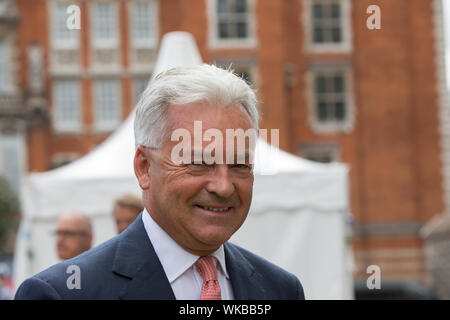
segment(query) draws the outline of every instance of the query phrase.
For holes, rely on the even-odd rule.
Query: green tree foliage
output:
[[[0,176],[0,252],[3,252],[8,242],[8,239],[15,225],[14,215],[19,212],[19,202],[15,194],[11,188],[9,183],[4,177]]]

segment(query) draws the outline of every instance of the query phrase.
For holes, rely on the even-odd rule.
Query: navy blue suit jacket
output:
[[[135,222],[121,234],[86,252],[72,259],[61,262],[24,281],[17,290],[15,299],[163,299],[176,299],[160,262],[146,233],[140,214]],[[236,245],[226,242],[224,246],[226,263],[232,286],[235,299],[305,299],[302,286],[296,277],[288,272]],[[74,271],[69,268],[72,264],[79,267],[80,287],[69,289],[68,280],[72,276]]]

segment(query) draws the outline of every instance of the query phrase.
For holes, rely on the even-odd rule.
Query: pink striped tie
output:
[[[221,291],[217,276],[216,268],[217,262],[217,258],[210,256],[201,257],[195,262],[195,266],[197,267],[199,272],[203,279],[203,283],[201,293],[200,300],[221,300]]]

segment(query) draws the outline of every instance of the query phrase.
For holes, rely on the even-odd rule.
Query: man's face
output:
[[[116,224],[118,233],[120,233],[125,230],[128,226],[132,224],[139,214],[140,212],[138,209],[128,206],[115,205],[114,210],[114,217]]]
[[[59,258],[63,260],[69,259],[74,257],[82,253],[87,250],[89,250],[91,246],[92,236],[86,229],[84,221],[75,218],[69,217],[64,217],[59,220],[57,229],[56,233],[57,239],[57,253]]]
[[[244,164],[226,164],[226,129],[241,129],[245,130],[253,128],[250,118],[243,108],[237,105],[225,107],[197,103],[192,103],[182,106],[169,106],[167,114],[167,121],[169,133],[169,137],[173,130],[183,128],[189,131],[191,135],[191,152],[194,153],[194,121],[202,121],[202,128],[203,132],[211,128],[221,130],[223,138],[223,158],[222,164],[175,164],[171,158],[172,150],[180,141],[172,141],[168,138],[161,149],[153,149],[142,147],[137,151],[136,156],[144,157],[148,162],[147,175],[141,175],[142,179],[137,175],[141,186],[144,191],[144,203],[154,219],[177,243],[190,252],[200,255],[205,255],[214,251],[237,231],[244,221],[249,210],[252,196],[253,178],[252,166],[248,162]],[[203,149],[212,142],[202,142]],[[246,153],[250,151],[246,144]]]

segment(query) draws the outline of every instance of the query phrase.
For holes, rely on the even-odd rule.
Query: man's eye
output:
[[[240,169],[250,169],[252,168],[248,165],[244,164],[236,164],[232,166],[233,168]]]
[[[209,165],[204,162],[191,162],[190,165],[192,167],[201,168],[205,168],[211,166]]]

